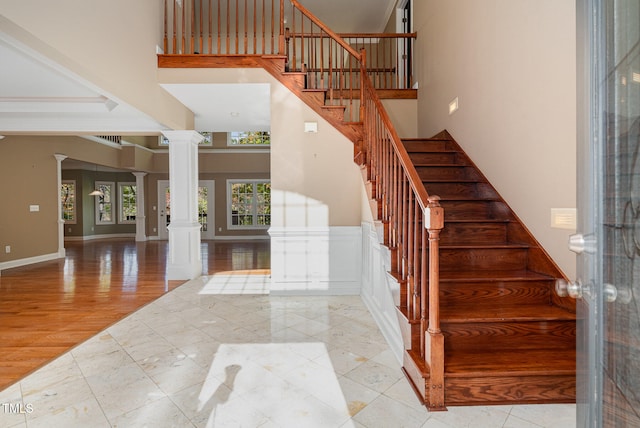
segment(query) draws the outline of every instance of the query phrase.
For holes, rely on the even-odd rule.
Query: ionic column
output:
[[[60,198],[60,191],[62,184],[61,162],[68,157],[65,155],[59,154],[55,154],[54,156],[57,162],[57,212],[58,234],[58,257],[63,259],[66,255],[66,251],[64,247],[64,225],[65,223],[62,217],[62,210],[63,212],[62,202]],[[78,200],[76,193],[76,204]]]
[[[169,237],[169,250],[167,272],[167,279],[171,280],[194,279],[202,274],[202,266],[200,244],[200,225],[198,221],[198,144],[204,138],[195,131],[166,131],[162,132],[169,141],[169,170],[171,219],[168,227]]]
[[[136,242],[146,241],[146,233],[145,202],[145,197],[144,178],[147,174],[143,172],[135,172],[131,173],[136,177]]]

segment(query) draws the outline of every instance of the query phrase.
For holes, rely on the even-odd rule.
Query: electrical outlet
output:
[[[5,245],[5,253],[10,253],[11,251],[11,246],[7,245],[6,247]]]

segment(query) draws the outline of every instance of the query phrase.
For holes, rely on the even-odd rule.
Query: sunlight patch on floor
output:
[[[330,356],[324,343],[265,343],[261,344],[224,344],[220,345],[198,397],[198,411],[210,415],[206,426],[257,426],[269,422],[279,426],[320,427],[350,427],[350,406],[346,401],[332,365]]]

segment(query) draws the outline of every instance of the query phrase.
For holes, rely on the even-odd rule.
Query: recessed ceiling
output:
[[[161,84],[165,89],[194,113],[195,127],[197,131],[212,131],[219,132],[242,131],[270,131],[270,85],[265,83],[246,84]]]
[[[0,108],[0,132],[5,133],[109,133],[141,132],[157,133],[165,127],[148,116],[86,82],[62,67],[24,46],[4,33],[0,33]]]
[[[337,33],[370,33],[383,32],[396,2],[396,0],[298,0],[302,5],[322,21],[329,26],[331,30]]]

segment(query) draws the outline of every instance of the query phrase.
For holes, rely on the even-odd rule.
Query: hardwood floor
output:
[[[168,245],[166,241],[150,241],[137,243],[130,239],[65,243],[67,258],[3,271],[0,277],[0,391],[21,378],[141,307],[182,284],[183,281],[166,281],[166,258]],[[202,241],[203,274],[227,271],[253,272],[263,274],[268,273],[270,265],[270,245],[268,240],[256,241]]]

